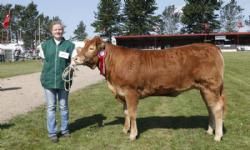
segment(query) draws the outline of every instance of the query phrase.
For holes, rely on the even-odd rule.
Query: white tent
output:
[[[0,48],[4,50],[5,55],[5,59],[8,60],[14,61],[14,53],[16,49],[20,49],[22,54],[23,53],[25,52],[25,51],[22,45],[21,45],[17,43],[11,43],[7,44],[0,44]]]
[[[22,45],[15,43],[10,43],[8,44],[0,44],[0,48],[4,50],[8,50],[15,51],[16,49],[20,49],[22,54],[24,51],[24,49]]]

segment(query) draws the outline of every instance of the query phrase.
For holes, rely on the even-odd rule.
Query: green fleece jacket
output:
[[[42,49],[44,54],[44,62],[42,71],[40,79],[42,86],[47,89],[64,89],[64,82],[62,79],[62,74],[64,70],[70,63],[72,53],[75,47],[75,45],[71,42],[63,38],[61,42],[57,45],[56,44],[53,38],[46,40],[42,45]],[[64,55],[62,54],[69,54],[68,58]]]

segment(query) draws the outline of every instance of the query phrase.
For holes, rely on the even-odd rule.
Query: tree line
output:
[[[113,36],[120,35],[133,35],[156,34],[195,33],[218,32],[236,32],[243,26],[243,22],[246,26],[250,26],[250,14],[246,20],[242,13],[245,10],[240,6],[239,6],[236,0],[230,0],[227,4],[222,0],[185,0],[185,6],[179,9],[174,5],[166,6],[161,14],[156,14],[155,12],[158,8],[155,0],[100,0],[97,7],[97,12],[94,12],[94,20],[91,26],[93,26],[96,33],[109,39]],[[0,26],[1,33],[0,36],[0,41],[10,41],[10,37],[16,41],[23,39],[25,48],[33,48],[42,41],[48,38],[51,34],[49,30],[50,24],[53,20],[61,20],[57,15],[51,18],[41,13],[37,10],[37,6],[33,1],[26,6],[18,5],[13,6],[10,4],[4,5],[0,5],[0,20],[3,20],[8,11],[11,10],[11,25],[8,30],[4,30],[2,26]],[[72,40],[84,40],[88,35],[86,32],[86,26],[83,21],[80,21],[73,33]]]

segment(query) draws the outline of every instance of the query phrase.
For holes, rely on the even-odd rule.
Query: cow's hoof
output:
[[[207,134],[212,135],[213,135],[213,130],[212,129],[208,129],[206,132]]]
[[[130,129],[123,128],[123,133],[128,134],[129,130]]]
[[[222,137],[220,136],[215,136],[214,139],[215,141],[220,142]]]
[[[134,141],[136,139],[136,135],[130,135],[129,139],[132,141]]]

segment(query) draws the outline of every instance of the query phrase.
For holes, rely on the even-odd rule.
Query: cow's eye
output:
[[[89,51],[94,51],[95,49],[95,47],[94,46],[90,46],[89,49]]]

